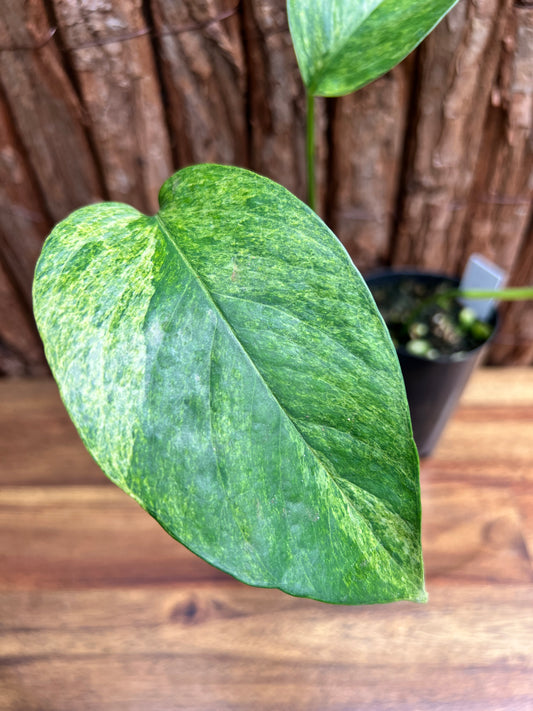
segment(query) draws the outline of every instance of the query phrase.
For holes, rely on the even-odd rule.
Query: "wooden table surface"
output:
[[[475,375],[434,457],[422,464],[423,534],[429,604],[397,603],[383,606],[339,607],[289,597],[278,591],[248,588],[202,562],[170,538],[135,502],[107,481],[85,451],[67,417],[52,381],[0,381],[0,709],[12,711],[146,711],[305,710],[484,711],[533,709],[533,369],[483,369]]]

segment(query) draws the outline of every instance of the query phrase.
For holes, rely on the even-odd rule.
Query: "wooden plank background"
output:
[[[0,711],[410,711],[529,711],[533,706],[533,438],[533,372],[531,368],[478,368],[433,457],[421,462],[422,535],[429,602],[368,606],[335,606],[294,598],[277,591],[246,587],[198,558],[174,540],[125,493],[113,486],[86,452],[50,378],[4,379],[0,384]]]
[[[303,198],[305,189],[304,148],[304,95],[288,31],[284,0],[93,0],[88,4],[72,0],[0,0],[0,375],[41,374],[46,368],[31,313],[31,278],[41,243],[53,224],[81,205],[104,199],[126,201],[147,212],[156,211],[158,187],[172,171],[191,163],[209,161],[247,166],[278,181]],[[461,271],[469,254],[478,250],[510,271],[512,284],[533,284],[533,213],[531,207],[533,176],[533,2],[526,0],[462,0],[416,52],[390,73],[351,97],[318,101],[319,209],[363,272],[386,265],[415,265],[454,274]],[[502,328],[489,356],[493,363],[533,363],[533,305],[516,304],[504,309]]]

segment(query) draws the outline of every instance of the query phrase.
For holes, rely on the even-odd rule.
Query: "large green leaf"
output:
[[[317,96],[341,96],[352,92],[387,72],[412,51],[459,0],[287,0],[290,29],[302,77],[310,93]]]
[[[420,533],[418,465],[401,375],[390,339],[366,287],[340,243],[314,213],[281,186],[245,170],[219,166],[197,166],[180,171],[165,183],[160,194],[161,212],[150,218],[127,206],[111,203],[82,208],[56,227],[47,240],[37,267],[34,288],[35,313],[48,358],[67,408],[86,446],[107,475],[141,504],[173,536],[208,561],[252,585],[277,587],[296,595],[344,603],[424,599]]]

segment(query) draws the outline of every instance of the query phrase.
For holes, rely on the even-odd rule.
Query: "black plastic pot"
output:
[[[446,355],[433,360],[410,354],[401,346],[396,349],[404,379],[411,415],[414,437],[420,457],[427,457],[432,453],[448,420],[455,408],[462,392],[470,376],[483,354],[487,342],[468,352],[462,358],[451,358]],[[405,278],[415,279],[427,284],[437,284],[447,280],[452,288],[458,286],[458,280],[438,274],[413,271],[386,271],[366,278],[367,284],[373,288]]]

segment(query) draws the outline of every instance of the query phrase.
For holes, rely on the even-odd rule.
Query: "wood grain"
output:
[[[54,381],[49,378],[30,380],[5,380],[0,383],[0,480],[4,486],[29,485],[46,485],[63,484],[67,486],[81,484],[106,484],[107,480],[84,448],[62,404]],[[30,437],[32,445],[27,446]]]
[[[61,711],[80,709],[99,711],[166,709],[189,711],[247,711],[254,709],[309,711],[351,711],[356,708],[371,711],[433,711],[440,708],[449,711],[485,711],[489,709],[529,711],[532,698],[529,672],[512,664],[453,669],[442,668],[438,658],[428,661],[407,675],[405,668],[383,665],[377,657],[373,663],[359,664],[356,644],[340,646],[339,653],[349,655],[352,663],[343,665],[314,660],[310,654],[307,660],[300,662],[275,661],[268,656],[251,658],[249,654],[228,655],[212,653],[176,652],[171,655],[95,655],[91,657],[54,658],[52,662],[36,659],[6,669],[5,680],[0,689],[3,694],[2,711],[22,708],[26,711],[42,711],[40,679],[47,678],[54,693],[48,695],[46,709]],[[463,704],[467,693],[468,707]],[[293,633],[301,633],[297,626]]]
[[[0,532],[6,548],[2,556],[3,575],[0,588],[18,587],[22,589],[104,587],[138,583],[155,584],[226,577],[170,539],[166,533],[126,495],[111,487],[49,487],[44,491],[38,488],[4,488],[0,508]],[[521,516],[517,507],[518,493],[507,490],[498,485],[481,485],[475,481],[469,485],[475,489],[475,496],[460,482],[436,482],[434,476],[425,480],[423,503],[426,512],[423,531],[427,579],[444,578],[455,581],[490,580],[504,583],[533,582],[533,578],[526,540],[521,531]]]
[[[250,710],[366,711],[525,711],[533,706],[533,473],[533,370],[487,368],[477,371],[434,457],[422,464],[423,543],[430,603],[353,607],[333,606],[290,597],[278,591],[249,588],[203,562],[173,540],[133,500],[109,483],[92,463],[65,414],[53,383],[49,379],[0,381],[0,711],[136,711],[176,709],[186,711]]]

